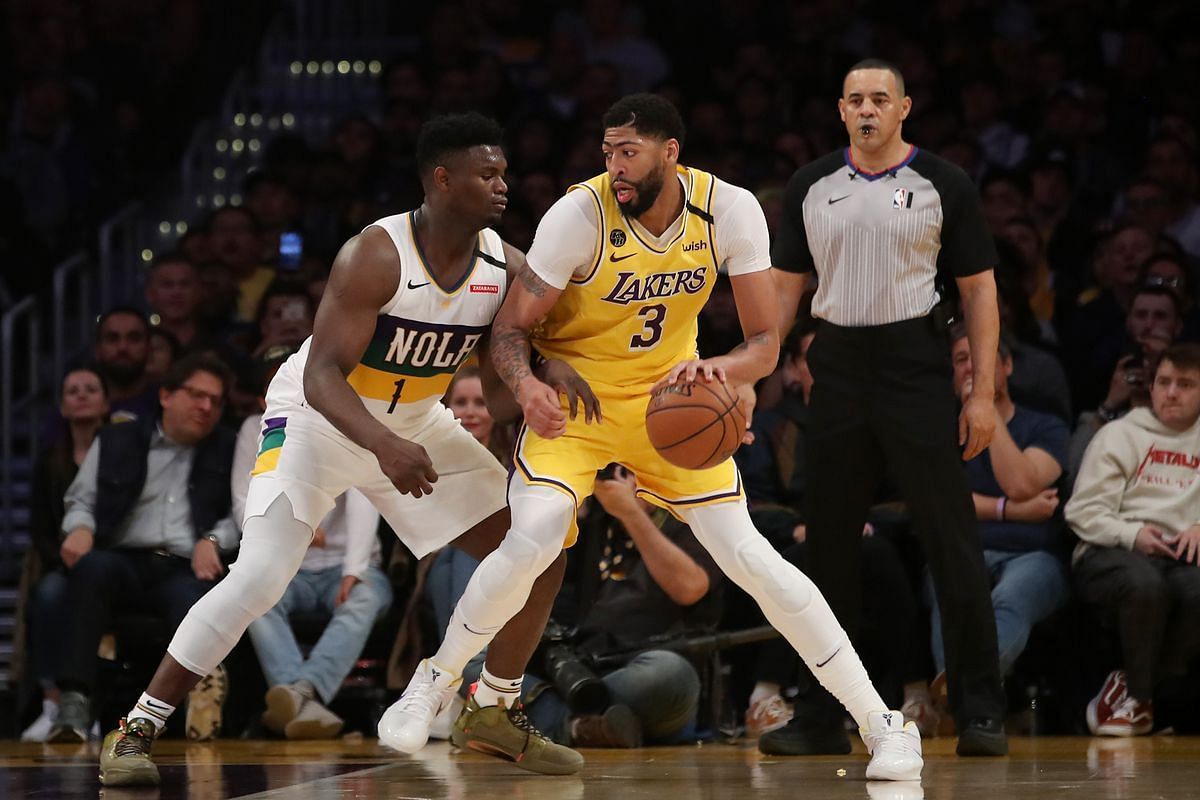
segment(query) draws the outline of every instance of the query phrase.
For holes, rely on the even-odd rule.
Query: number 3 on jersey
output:
[[[630,350],[641,349],[650,349],[657,345],[663,334],[663,324],[667,310],[664,304],[656,304],[643,307],[638,311],[638,316],[643,319],[644,326],[642,332],[632,337],[629,346]]]

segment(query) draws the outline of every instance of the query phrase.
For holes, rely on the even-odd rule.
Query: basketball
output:
[[[697,381],[664,385],[652,394],[646,413],[646,428],[651,443],[662,457],[675,466],[695,470],[707,469],[724,461],[736,451],[746,430],[746,420],[735,391],[724,383]]]

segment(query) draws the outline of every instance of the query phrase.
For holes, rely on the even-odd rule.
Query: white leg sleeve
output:
[[[197,675],[206,676],[228,655],[251,622],[271,609],[279,600],[298,570],[313,536],[313,531],[308,525],[294,518],[292,506],[286,495],[280,494],[263,514],[245,520],[238,559],[230,568],[228,574],[193,606],[179,626],[168,648],[168,653],[181,665]]]
[[[739,501],[681,510],[681,515],[724,573],[755,599],[769,622],[788,640],[824,687],[845,706],[860,727],[866,728],[868,713],[888,709],[874,687],[849,639],[822,595],[809,578],[782,557],[754,527],[744,501]]]
[[[549,567],[562,549],[572,516],[576,513],[574,502],[560,491],[544,486],[527,485],[515,478],[510,487],[509,500],[513,524],[497,549],[484,558],[473,574],[453,613],[442,644],[431,660],[443,669],[458,676],[469,660],[485,648],[504,625],[524,607],[536,579]]]

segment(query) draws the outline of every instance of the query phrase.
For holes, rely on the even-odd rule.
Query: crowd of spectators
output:
[[[1193,612],[1195,548],[1196,492],[1197,359],[1186,343],[1200,340],[1196,269],[1200,253],[1200,136],[1186,81],[1200,69],[1200,33],[1182,22],[1187,2],[1094,8],[1069,0],[1042,3],[945,0],[920,8],[863,4],[852,16],[843,3],[581,1],[570,5],[510,0],[486,3],[442,3],[408,14],[395,33],[417,33],[418,48],[384,66],[381,106],[341,120],[325,143],[284,134],[267,143],[261,167],[243,185],[244,205],[215,209],[146,270],[144,303],[109,310],[98,324],[93,364],[64,375],[58,433],[39,466],[29,601],[35,674],[50,705],[86,698],[90,675],[49,650],[43,636],[83,586],[76,569],[90,557],[66,536],[80,523],[75,470],[87,467],[101,421],[137,420],[154,457],[154,425],[179,393],[220,413],[223,427],[258,432],[264,371],[309,334],[330,264],[340,244],[371,221],[421,203],[412,150],[420,123],[433,114],[472,109],[495,115],[507,128],[509,203],[500,230],[514,246],[528,248],[539,217],[569,184],[601,171],[598,117],[622,93],[650,88],[674,100],[689,126],[681,160],[755,191],[773,229],[791,172],[845,140],[834,106],[844,68],[863,55],[887,56],[901,68],[914,103],[905,138],[956,163],[976,181],[1000,257],[996,270],[1004,332],[996,384],[997,439],[968,469],[990,571],[1003,672],[1012,676],[1035,627],[1076,604],[1089,607],[1122,654],[1086,718],[1095,733],[1144,733],[1153,725],[1155,691],[1178,688],[1196,653],[1165,621]],[[281,607],[250,630],[269,680],[267,728],[272,702],[308,705],[300,736],[342,727],[328,705],[393,589],[375,577],[374,521],[350,496],[337,509]],[[761,623],[732,590],[721,599],[720,576],[676,523],[655,518],[628,496],[621,475],[602,482],[572,572],[570,620],[581,626],[634,597],[686,631]],[[880,686],[932,735],[945,715],[937,606],[898,510],[884,492],[863,538],[874,594],[865,598],[864,658]],[[803,433],[810,376],[803,360],[812,329],[802,321],[760,393],[756,444],[738,454],[757,524],[791,561],[804,566]],[[618,713],[579,714],[553,692],[531,699],[531,715],[560,741],[616,743],[677,740],[701,721],[699,690],[643,703],[656,690],[631,662],[617,679],[604,678]],[[768,643],[729,689],[753,734],[766,734],[788,721],[788,697],[810,680],[787,650]],[[40,66],[23,46],[1,180],[25,187],[4,165],[37,163],[20,155],[37,107],[81,96],[63,70],[75,61]],[[61,243],[55,231],[81,226],[97,205],[71,205],[70,182],[26,179],[54,201],[17,191],[0,224],[25,226],[35,237],[0,235],[0,242]],[[463,373],[446,401],[498,458],[505,459],[512,434],[487,416],[477,375]],[[236,548],[236,524],[217,532],[218,518],[189,521],[173,554],[198,582],[218,577],[197,566],[196,551],[212,544],[227,558]],[[727,285],[722,285],[702,318],[701,354],[721,353],[740,340]],[[1130,440],[1165,424],[1181,440],[1147,488]],[[301,606],[332,614],[331,633],[304,658],[282,620]],[[685,590],[667,580],[644,549],[653,530],[672,544],[696,584]],[[428,571],[428,603],[445,611],[471,569],[459,561]],[[70,163],[71,129],[52,127],[34,139],[62,143],[55,171],[118,192]],[[129,97],[94,93],[117,118],[147,126],[154,115]],[[1140,600],[1110,628],[1114,588],[1102,570],[1119,571]],[[220,385],[196,388],[180,370],[214,357],[232,371],[199,371]],[[679,689],[704,673],[704,665],[664,658]],[[959,390],[971,371],[964,339],[951,340]],[[118,549],[139,524],[110,522],[121,534],[94,550]],[[1159,660],[1148,656],[1166,637],[1179,645]],[[71,52],[89,64],[101,53],[76,44]],[[83,659],[99,633],[71,645]],[[149,128],[134,126],[123,141],[143,141]],[[354,636],[336,630],[338,618],[356,626]],[[88,724],[95,710],[84,710],[69,725]],[[94,147],[110,139],[79,136]]]

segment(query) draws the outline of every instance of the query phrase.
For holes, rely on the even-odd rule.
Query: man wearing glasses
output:
[[[157,418],[111,425],[100,431],[66,494],[61,555],[68,574],[67,617],[59,684],[62,697],[49,741],[84,742],[94,718],[89,698],[96,682],[96,650],[115,613],[133,610],[154,611],[173,631],[194,603],[225,573],[219,551],[237,546],[238,534],[231,517],[230,474],[235,436],[218,425],[230,379],[226,365],[202,353],[182,359],[171,367],[158,394],[163,413]]]

